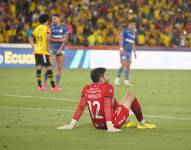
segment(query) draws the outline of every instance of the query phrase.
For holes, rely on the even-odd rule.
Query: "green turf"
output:
[[[33,69],[9,69],[0,69],[0,150],[82,150],[120,150],[124,149],[139,150],[191,150],[191,71],[147,71],[137,70],[131,72],[131,80],[136,86],[127,89],[122,83],[120,87],[115,87],[116,95],[119,101],[126,91],[135,93],[140,101],[143,111],[145,115],[145,119],[156,124],[158,128],[151,130],[129,129],[125,129],[120,133],[108,133],[103,130],[97,130],[92,127],[90,123],[90,119],[88,113],[84,113],[76,129],[69,131],[59,131],[55,128],[70,121],[72,114],[71,110],[75,109],[77,101],[65,101],[62,99],[71,100],[78,100],[80,96],[81,88],[90,81],[89,76],[89,70],[64,70],[62,84],[63,89],[62,92],[52,92],[49,90],[44,92],[40,92],[36,90],[35,74]],[[116,74],[116,70],[109,70],[110,81],[112,84]],[[135,120],[135,116],[130,116],[131,119]],[[25,96],[35,96],[33,97],[23,97]]]

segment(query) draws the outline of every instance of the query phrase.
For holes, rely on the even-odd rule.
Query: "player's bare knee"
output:
[[[58,71],[61,71],[62,70],[62,66],[60,65],[57,66]]]
[[[41,65],[37,65],[36,68],[37,70],[41,70],[42,68],[42,66]]]
[[[127,98],[129,101],[133,101],[136,97],[133,93],[127,93],[126,96],[127,94]]]
[[[53,67],[50,66],[46,67],[46,70],[52,70],[52,68]]]
[[[127,92],[126,96],[127,95],[129,97],[134,97],[136,96],[132,93]]]

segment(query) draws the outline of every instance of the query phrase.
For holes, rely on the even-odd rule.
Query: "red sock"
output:
[[[135,115],[138,121],[141,122],[143,119],[142,111],[139,103],[136,97],[135,98],[133,102],[132,101],[131,109]]]

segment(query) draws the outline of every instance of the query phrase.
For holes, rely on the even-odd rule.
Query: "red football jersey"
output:
[[[80,103],[77,108],[72,118],[78,121],[82,113],[86,106],[87,104],[89,111],[92,121],[93,125],[97,128],[106,128],[106,121],[112,121],[112,115],[117,105],[118,105],[116,100],[114,98],[113,100],[114,94],[114,89],[112,85],[104,83],[93,83],[95,84],[90,84],[85,86],[82,92]]]

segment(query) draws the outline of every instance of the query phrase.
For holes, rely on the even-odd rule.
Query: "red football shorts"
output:
[[[129,114],[129,113],[128,109],[124,106],[122,105],[118,105],[116,109],[115,110],[115,111],[112,116],[112,120],[114,120],[112,122],[115,128],[121,128],[124,124],[125,123],[127,118],[128,118]]]

